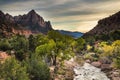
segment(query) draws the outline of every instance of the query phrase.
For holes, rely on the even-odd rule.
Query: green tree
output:
[[[18,35],[14,36],[11,40],[11,44],[14,50],[16,50],[16,51],[21,49],[25,51],[28,51],[29,46],[28,41],[28,40],[25,36],[21,35]]]
[[[46,35],[45,35],[40,34],[36,36],[36,43],[37,45],[35,46],[38,46],[49,42],[49,40]]]
[[[26,67],[21,65],[21,63],[14,58],[13,57],[7,60],[3,63],[0,64],[1,68],[0,69],[0,80],[30,80],[27,73],[26,68]]]
[[[85,40],[83,38],[79,38],[75,41],[77,41],[77,48],[76,48],[78,52],[84,49],[85,47]]]
[[[56,61],[56,57],[55,59],[56,53],[55,55],[54,51],[56,47],[56,43],[52,40],[50,40],[49,43],[46,43],[37,47],[36,49],[36,53],[38,53],[44,60],[46,57],[46,56],[50,57],[53,62]]]
[[[29,50],[33,52],[34,52],[37,44],[36,37],[32,35],[31,34],[28,38],[29,44]]]
[[[57,58],[61,59],[60,58],[62,59],[60,60],[64,60],[66,58],[64,57],[63,59],[63,55],[67,56],[66,57],[67,60],[69,55],[70,57],[72,53],[73,56],[73,54],[72,49],[73,51],[72,47],[74,47],[74,44],[72,42],[73,40],[74,39],[66,35],[63,35],[56,31],[50,31],[47,36],[48,36],[48,40],[46,39],[47,40],[46,43],[42,44],[44,45],[40,45],[36,48],[36,52],[45,57],[47,56],[51,60],[53,65],[56,65]],[[68,53],[70,54],[67,54]]]
[[[0,44],[0,50],[5,51],[12,49],[11,48],[11,46],[8,40],[6,39],[1,39]]]
[[[17,59],[21,60],[25,59],[28,54],[27,55],[29,48],[29,44],[28,40],[25,36],[21,35],[17,35],[13,37],[12,37],[10,41],[11,43],[12,49],[15,51],[15,55]]]
[[[35,54],[33,54],[31,58],[30,58],[25,62],[24,63],[27,67],[27,71],[29,74],[30,79],[33,80],[50,80],[50,75],[49,68],[46,64],[44,61],[43,63],[43,61],[40,57]]]
[[[54,31],[49,31],[48,33],[48,37],[49,39],[53,39],[55,42],[63,40],[63,38],[62,34],[59,33],[59,32],[52,30]]]

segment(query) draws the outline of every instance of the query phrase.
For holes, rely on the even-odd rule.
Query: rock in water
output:
[[[74,70],[76,77],[75,75],[74,80],[111,80],[105,75],[106,74],[102,72],[101,69],[97,68],[93,66],[88,63],[85,63],[82,67],[78,66],[74,68]]]

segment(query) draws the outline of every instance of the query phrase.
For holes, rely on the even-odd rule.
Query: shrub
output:
[[[114,49],[113,52],[114,53],[113,57],[114,57],[113,61],[116,68],[120,68],[120,40],[115,40],[117,41],[114,41],[112,45]]]
[[[84,59],[88,59],[92,61],[97,61],[99,58],[98,54],[94,53],[88,53],[84,55]]]
[[[21,63],[14,58],[11,58],[5,61],[5,62],[0,64],[0,68],[1,66],[0,71],[0,80],[30,80],[27,73],[26,68],[26,67],[21,65]]]
[[[8,41],[9,40],[4,39],[0,41],[0,50],[4,51],[12,49],[11,48],[11,47]]]
[[[30,59],[26,61],[27,69],[28,72],[31,79],[32,80],[49,80],[50,79],[50,75],[49,68],[46,64],[47,63],[44,63],[41,59],[34,56],[35,57],[33,57]]]

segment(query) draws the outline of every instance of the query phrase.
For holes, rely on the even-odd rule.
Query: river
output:
[[[84,63],[84,65],[82,66],[76,66],[74,69],[75,77],[74,75],[74,80],[110,80],[106,75],[105,73],[101,71],[101,69],[95,67],[88,63]]]

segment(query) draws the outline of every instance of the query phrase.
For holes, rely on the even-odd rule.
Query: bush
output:
[[[9,40],[4,39],[0,41],[0,50],[4,51],[12,49],[11,48],[11,47],[8,41]]]
[[[26,68],[26,67],[21,65],[21,63],[14,58],[11,58],[5,61],[5,62],[0,64],[0,68],[1,66],[0,71],[0,80],[30,80],[27,73]]]
[[[24,60],[25,59],[27,54],[25,53],[28,53],[29,48],[28,50],[29,46],[28,40],[25,36],[21,35],[17,35],[13,37],[10,39],[11,47],[12,45],[12,50],[16,51],[15,52],[15,55],[18,60]]]
[[[84,59],[81,57],[76,57],[75,60],[79,65],[83,65],[84,63]]]
[[[103,52],[101,55],[103,57],[109,57],[109,58],[113,56],[113,47],[110,45],[105,45],[103,48],[102,46]]]
[[[112,45],[114,49],[113,51],[114,55],[113,54],[114,59],[113,60],[115,67],[120,69],[120,40],[115,40],[117,41],[114,41]]]
[[[49,68],[41,59],[34,56],[35,57],[33,57],[30,59],[26,61],[27,69],[28,72],[31,79],[32,80],[49,80],[50,79],[50,75]]]
[[[19,60],[21,61],[25,59],[26,59],[27,55],[26,51],[25,53],[21,48],[19,51],[18,49],[15,53],[15,57]]]
[[[115,58],[113,60],[114,64],[114,68],[115,67],[120,69],[120,57]]]
[[[114,67],[119,68],[120,68],[120,40],[117,40],[113,42],[112,45],[107,45],[106,43],[103,47],[102,45],[103,53],[99,56],[106,57],[107,57],[111,60],[113,60],[114,66]]]
[[[98,54],[94,53],[88,53],[84,55],[84,59],[88,59],[92,61],[97,61],[99,58]]]
[[[84,39],[83,38],[79,38],[75,41],[77,41],[77,47],[76,48],[77,52],[79,52],[84,49],[85,49],[85,43],[86,43]]]
[[[88,59],[92,60],[93,58],[92,54],[88,53],[84,55],[84,59]]]

